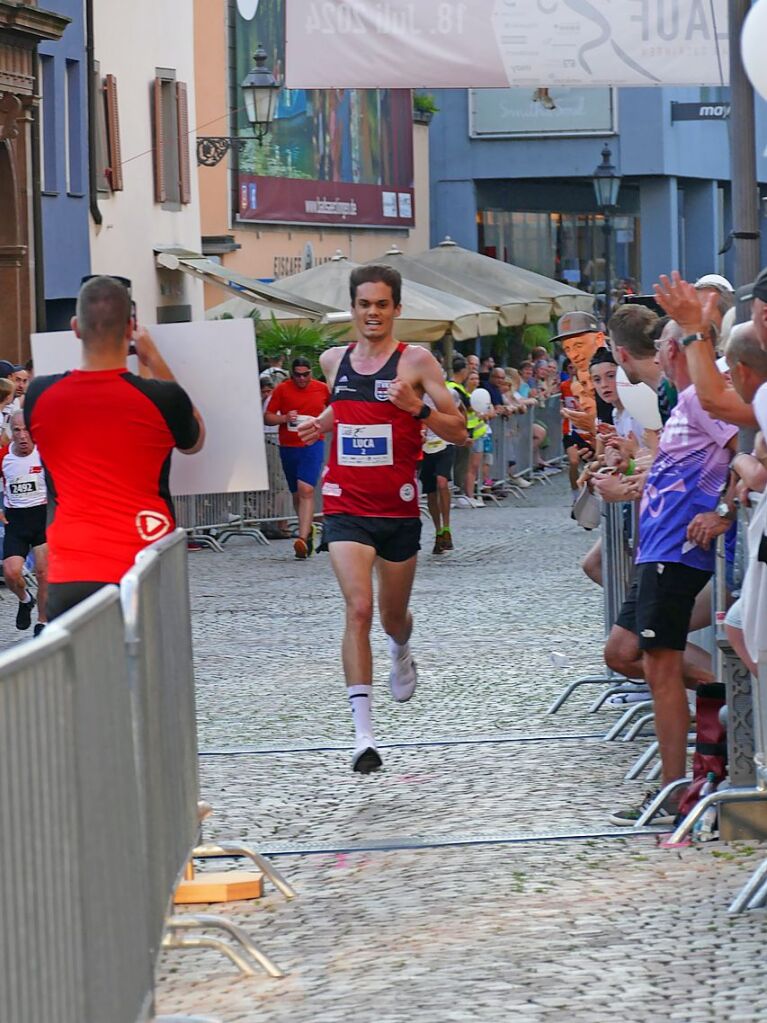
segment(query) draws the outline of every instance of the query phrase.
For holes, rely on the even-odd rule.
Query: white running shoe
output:
[[[529,481],[522,477],[510,476],[509,479],[512,485],[524,489],[531,487],[533,485]]]
[[[389,636],[389,650],[392,657],[392,665],[390,673],[390,688],[393,699],[397,702],[403,703],[409,701],[412,697],[417,684],[417,672],[416,663],[409,651],[404,657],[397,657],[397,646]]]
[[[375,745],[373,736],[359,736],[352,759],[352,769],[355,773],[366,774],[372,773],[382,767],[382,759]]]

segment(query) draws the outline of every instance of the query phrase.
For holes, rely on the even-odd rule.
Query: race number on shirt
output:
[[[393,466],[393,444],[392,425],[389,423],[364,426],[339,424],[337,434],[338,453],[338,465],[349,466]]]

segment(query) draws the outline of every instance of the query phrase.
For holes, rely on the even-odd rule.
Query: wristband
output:
[[[624,474],[626,476],[633,476],[636,470],[636,464],[635,459],[631,458],[628,463],[627,468]]]
[[[698,341],[707,341],[707,336],[701,332],[697,332],[692,334],[684,336],[680,342],[683,347],[686,347]]]

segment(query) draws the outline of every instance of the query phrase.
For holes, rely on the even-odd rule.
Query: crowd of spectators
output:
[[[688,284],[676,273],[655,285],[655,300],[664,316],[641,304],[622,304],[608,322],[605,343],[597,346],[590,360],[590,373],[597,399],[596,413],[584,413],[577,400],[565,397],[566,412],[582,443],[569,447],[572,480],[579,493],[607,503],[622,502],[627,510],[636,505],[635,565],[631,587],[606,643],[605,658],[608,667],[636,683],[636,690],[620,694],[615,700],[652,699],[661,761],[662,790],[650,791],[643,801],[617,809],[610,817],[618,825],[633,825],[652,804],[657,806],[653,823],[671,823],[695,801],[703,780],[697,767],[704,763],[718,784],[725,780],[725,757],[695,757],[693,784],[684,788],[692,701],[687,691],[698,692],[696,722],[698,739],[707,727],[702,709],[711,703],[699,695],[716,681],[710,653],[689,640],[692,633],[713,623],[711,591],[717,538],[724,537],[728,599],[727,631],[732,647],[754,674],[765,627],[765,537],[767,459],[767,269],[751,286],[752,320],[734,327],[735,291],[725,278],[712,274]],[[755,502],[747,538],[747,562],[742,587],[735,566],[740,508]],[[640,384],[649,389],[652,425],[647,418],[647,403],[638,421],[625,406]],[[601,545],[597,541],[583,563],[584,571],[601,585]],[[758,430],[755,441],[739,452],[739,429],[744,427]],[[628,380],[618,381],[619,366]]]

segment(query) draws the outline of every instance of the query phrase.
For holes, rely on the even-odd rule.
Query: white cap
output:
[[[694,287],[699,290],[709,288],[714,289],[722,293],[734,294],[734,289],[731,283],[724,277],[718,274],[708,274],[701,277],[695,282]]]

